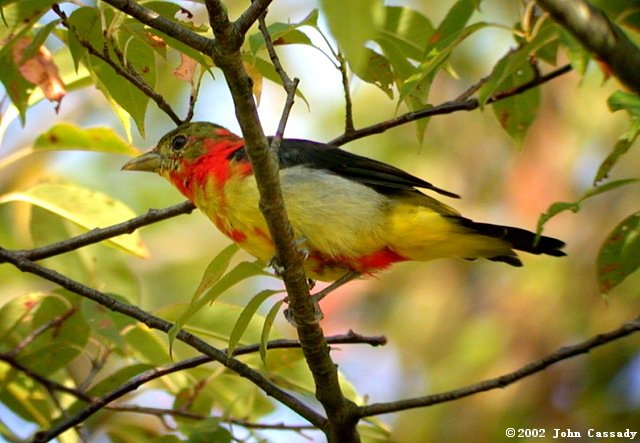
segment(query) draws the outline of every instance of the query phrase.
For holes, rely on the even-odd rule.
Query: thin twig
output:
[[[345,102],[345,126],[344,133],[349,134],[355,132],[355,127],[353,117],[353,107],[348,74],[346,60],[342,53],[338,53],[337,56],[339,63],[339,69],[341,76]]]
[[[459,111],[471,111],[481,107],[477,99],[472,98],[461,101],[449,101],[433,107],[406,113],[395,118],[346,133],[330,141],[329,144],[336,146],[340,146],[351,141],[375,134],[383,133],[387,130],[413,121],[438,115],[448,114]],[[535,78],[529,82],[514,88],[494,94],[486,103],[490,104],[520,94],[567,73],[572,69],[570,65],[565,65],[545,75]]]
[[[52,319],[46,322],[34,330],[16,345],[11,351],[6,354],[11,357],[15,357],[19,353],[27,346],[32,343],[35,339],[50,329],[58,327],[78,310],[76,307],[72,307],[63,314]]]
[[[251,4],[241,15],[235,22],[234,24],[240,34],[245,34],[249,29],[258,19],[264,15],[272,0],[252,0]]]
[[[0,257],[22,271],[37,275],[83,297],[87,298],[113,311],[118,312],[142,322],[151,328],[166,332],[172,328],[173,324],[150,314],[135,306],[121,302],[101,292],[82,284],[48,268],[43,267],[12,252],[0,247]],[[176,338],[227,367],[242,377],[246,378],[265,392],[316,426],[323,428],[326,424],[326,419],[295,397],[281,389],[263,375],[237,359],[230,357],[222,350],[217,349],[191,333],[181,330]],[[64,420],[57,423],[50,429],[37,434],[34,438],[34,443],[48,441],[78,423],[78,421]],[[76,420],[82,421],[82,417],[74,416]]]
[[[129,63],[123,62],[124,67],[120,66],[110,58],[107,46],[107,39],[104,40],[105,47],[103,52],[98,51],[92,44],[78,33],[74,26],[69,23],[66,14],[60,9],[59,5],[54,4],[51,9],[60,17],[62,24],[72,32],[83,47],[87,49],[88,53],[98,58],[108,65],[120,76],[131,83],[135,87],[157,104],[158,108],[165,112],[170,119],[177,125],[184,122],[178,117],[164,97],[156,92]]]
[[[54,381],[33,371],[28,367],[23,365],[14,357],[8,353],[0,353],[0,361],[3,361],[12,367],[22,372],[35,381],[48,388],[57,391],[66,393],[80,399],[88,402],[92,401],[92,397],[81,391],[64,385]]]
[[[562,347],[554,352],[515,371],[462,388],[437,394],[386,403],[376,403],[360,407],[358,411],[361,418],[378,415],[437,404],[455,400],[482,392],[505,387],[519,380],[543,370],[556,363],[578,355],[587,353],[593,349],[618,339],[640,331],[640,317],[624,324],[620,327],[607,333],[599,334],[587,340],[575,345]]]
[[[212,49],[213,41],[210,39],[192,31],[186,27],[174,22],[143,6],[132,0],[104,0],[104,2],[132,17],[142,23],[166,34],[174,38],[196,50],[204,54],[210,55]]]
[[[276,134],[271,141],[270,147],[273,152],[278,152],[288,119],[291,110],[294,103],[295,93],[299,82],[298,78],[291,79],[283,68],[275,49],[265,21],[266,11],[259,17],[259,28],[263,36],[270,59],[277,73],[280,77],[287,96],[277,130]]]
[[[194,413],[189,411],[172,409],[157,408],[134,405],[118,405],[116,406],[107,406],[104,408],[112,411],[145,414],[152,415],[159,417],[165,415],[172,416],[194,420],[205,420],[211,416]],[[248,429],[291,431],[295,432],[307,430],[318,430],[314,425],[295,425],[287,424],[282,422],[278,423],[259,423],[251,422],[246,420],[223,416],[218,417],[221,422],[229,423],[235,425],[241,426]]]
[[[36,261],[65,253],[124,234],[129,234],[141,227],[147,225],[183,214],[191,213],[195,209],[195,205],[189,201],[184,202],[164,209],[150,209],[147,213],[118,224],[103,228],[97,228],[80,235],[65,240],[29,250],[11,251],[15,254],[25,259]],[[0,256],[0,264],[4,261]]]

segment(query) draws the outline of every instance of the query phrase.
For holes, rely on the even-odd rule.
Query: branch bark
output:
[[[221,3],[216,0],[207,0],[206,4],[215,38],[211,54],[217,66],[222,70],[232,95],[238,120],[245,140],[246,149],[253,167],[253,171],[260,194],[260,208],[265,218],[275,245],[277,259],[283,268],[282,277],[287,291],[297,328],[298,335],[306,361],[312,373],[316,388],[316,396],[325,409],[328,419],[322,428],[330,442],[359,442],[359,437],[356,430],[357,420],[355,416],[356,405],[343,396],[338,378],[336,366],[331,359],[323,331],[317,323],[304,269],[302,255],[296,250],[293,232],[286,213],[279,180],[278,165],[270,149],[260,123],[252,93],[250,80],[244,68],[240,52],[242,41],[239,37],[239,31],[248,29],[245,24],[238,25],[230,22]],[[264,10],[255,15],[256,20]],[[267,2],[260,2],[266,7]]]
[[[57,272],[39,265],[5,249],[0,247],[0,259],[11,264],[22,271],[39,276],[83,297],[87,298],[113,311],[118,312],[135,319],[154,329],[167,332],[173,327],[172,323],[150,314],[135,306],[120,302],[112,297],[69,278]],[[215,348],[191,333],[181,330],[176,338],[227,367],[242,377],[246,378],[261,389],[268,395],[273,397],[310,422],[321,429],[325,429],[327,420],[293,396],[281,389],[263,375],[237,359],[228,356],[225,351]],[[34,439],[34,443],[48,441],[68,429],[81,422],[82,418],[77,417],[73,420],[64,420],[47,431],[38,433]]]
[[[630,89],[640,94],[640,50],[619,27],[610,20],[604,12],[583,0],[536,0],[537,4],[550,14],[552,18],[572,33],[587,49],[595,54],[602,62],[606,63],[618,79]]]
[[[386,403],[376,403],[360,407],[359,414],[363,417],[378,415],[437,404],[451,401],[482,392],[505,387],[519,380],[541,371],[554,364],[572,357],[589,352],[593,349],[634,333],[640,331],[640,316],[634,320],[628,322],[616,329],[606,333],[599,334],[581,343],[574,345],[562,347],[554,352],[515,371],[462,388],[437,394]]]

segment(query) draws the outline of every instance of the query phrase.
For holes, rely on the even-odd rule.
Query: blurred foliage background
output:
[[[586,201],[578,213],[564,212],[547,223],[544,233],[567,241],[566,258],[521,255],[525,266],[518,269],[487,261],[468,262],[451,260],[428,263],[402,263],[381,274],[346,285],[323,302],[325,333],[354,332],[388,337],[385,347],[343,346],[332,354],[346,378],[371,403],[454,389],[516,369],[561,347],[615,328],[638,315],[640,304],[640,277],[637,272],[603,298],[594,273],[597,253],[608,233],[624,218],[639,208],[640,188],[626,186]],[[621,87],[592,61],[583,77],[573,71],[542,86],[539,114],[520,146],[502,129],[490,108],[431,118],[420,144],[414,122],[346,145],[346,149],[393,164],[463,197],[451,204],[471,219],[535,229],[538,218],[554,201],[575,201],[588,189],[599,166],[629,124],[625,115],[609,111],[606,98]],[[380,417],[391,429],[390,439],[401,442],[502,441],[506,427],[587,430],[640,430],[640,336],[631,336],[562,363],[499,391],[492,391],[440,405]],[[164,312],[189,301],[207,265],[229,242],[198,211],[143,228],[140,232],[149,258],[134,257],[101,243],[42,263],[99,289],[118,295],[150,312]],[[119,171],[128,156],[89,152],[36,152],[13,162],[0,175],[0,194],[7,194],[43,182],[71,182],[106,194],[127,204],[137,214],[183,201],[182,196],[159,177]],[[327,141],[343,133],[344,101],[339,71],[309,46],[293,45],[277,48],[289,76],[301,78],[300,87],[309,104],[297,99],[285,136]],[[4,110],[0,163],[34,142],[36,136],[58,121],[71,121],[83,127],[110,126],[125,139],[127,135],[102,94],[91,87],[68,92],[57,111],[46,100],[29,109],[24,124]],[[440,71],[431,89],[429,104],[452,100],[491,71],[493,66],[515,43],[508,29],[487,28],[466,39],[449,60],[458,77]],[[0,244],[6,248],[25,249],[69,237],[82,231],[48,212],[19,203],[0,205]],[[193,119],[213,121],[238,132],[231,98],[219,72],[205,76]],[[352,77],[352,88],[356,128],[386,120],[398,114],[397,104],[376,87]],[[0,267],[2,305],[24,293],[54,292],[55,286],[5,265]],[[115,428],[158,430],[158,420],[130,414],[103,413],[87,426],[105,430],[117,442]],[[265,81],[258,109],[266,133],[274,134],[285,98],[280,86]],[[473,20],[514,25],[522,14],[521,2],[486,0]],[[152,105],[146,114],[144,138],[133,128],[131,144],[145,151],[174,124]],[[240,307],[261,289],[282,287],[275,279],[253,277],[224,294],[218,301]],[[269,21],[296,22],[307,15],[314,2],[276,1],[269,10]],[[165,69],[156,85],[182,115],[185,110],[189,84],[177,81]],[[6,433],[25,437],[38,426],[14,414],[5,396],[0,412]],[[101,345],[94,343],[69,361],[62,379],[83,377]],[[423,1],[387,2],[412,7],[438,23],[454,3]],[[637,176],[640,159],[633,150],[611,171],[611,180]],[[274,441],[309,441],[303,436],[275,431],[259,434]],[[172,405],[170,397],[148,390],[138,401]],[[279,314],[275,326],[280,336],[295,338],[295,331]],[[229,1],[229,15],[234,18],[247,5]],[[268,416],[286,420],[292,417],[279,409]],[[312,441],[323,441],[320,433],[307,432]],[[167,65],[175,67],[180,61],[170,57]],[[568,62],[560,50],[558,65]],[[61,45],[51,37],[52,52]],[[235,260],[250,258],[240,251]],[[169,349],[159,334],[160,348]]]

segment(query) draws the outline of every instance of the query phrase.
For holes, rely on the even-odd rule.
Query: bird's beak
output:
[[[150,172],[158,172],[162,163],[163,159],[162,155],[155,151],[150,151],[130,160],[121,167],[121,170],[143,171]]]

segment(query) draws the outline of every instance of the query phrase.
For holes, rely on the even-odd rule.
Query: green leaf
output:
[[[573,69],[581,75],[585,74],[588,64],[591,59],[591,55],[575,37],[570,32],[561,27],[560,34],[561,41],[565,49],[570,62]]]
[[[189,424],[184,424],[181,427],[181,431],[187,434],[189,443],[229,443],[233,441],[233,437],[228,430],[220,426],[221,420],[217,418],[210,417],[203,420],[193,421]]]
[[[72,222],[77,225],[88,230],[100,227],[107,227],[135,217],[135,213],[121,202],[103,193],[71,184],[40,184],[21,192],[16,192],[0,196],[0,204],[19,201],[28,203],[42,208]],[[138,233],[133,233],[111,238],[107,242],[137,256],[146,257],[148,253],[142,242]]]
[[[19,71],[17,66],[13,61],[10,51],[0,51],[0,66],[3,66],[0,70],[0,81],[4,85],[4,89],[19,113],[23,124],[24,122],[29,99],[34,87],[30,82],[26,81]]]
[[[184,329],[208,339],[213,346],[226,347],[230,339],[231,333],[243,309],[239,306],[217,301],[211,306],[193,313]],[[258,313],[251,318],[239,345],[251,344],[260,342],[260,336],[265,318]],[[161,308],[155,314],[174,323],[178,321],[191,306],[185,303],[179,303]],[[193,355],[193,349],[176,341],[174,352],[176,358],[187,358]]]
[[[541,215],[538,220],[536,234],[541,235],[544,226],[550,219],[562,212],[569,210],[575,213],[579,211],[581,204],[588,199],[603,193],[608,192],[622,186],[639,182],[639,179],[622,179],[620,180],[613,181],[600,186],[595,186],[589,189],[575,202],[557,202],[550,205],[546,212]]]
[[[632,118],[632,125],[630,129],[620,136],[612,151],[601,164],[594,178],[593,182],[594,186],[604,179],[607,178],[610,171],[622,156],[629,150],[640,134],[640,119]]]
[[[449,58],[456,47],[469,36],[480,30],[493,25],[483,22],[479,22],[468,26],[458,32],[449,34],[437,40],[437,44],[432,47],[427,54],[424,61],[418,67],[415,74],[408,78],[400,90],[400,101],[406,101],[409,107],[417,105],[411,99],[418,99],[418,103],[425,104],[430,86],[437,71]]]
[[[33,145],[34,150],[80,150],[111,153],[116,154],[127,154],[134,155],[140,152],[114,133],[113,129],[106,127],[81,128],[74,124],[63,122],[53,126],[43,133],[38,136]]]
[[[309,37],[303,32],[297,29],[300,25],[296,23],[285,23],[277,22],[272,24],[267,27],[274,46],[280,45],[303,44],[315,47]],[[265,48],[265,41],[261,32],[258,32],[248,37],[250,50],[254,56],[262,49]]]
[[[249,301],[242,311],[231,332],[227,349],[227,355],[231,357],[237,345],[248,327],[251,320],[254,316],[259,308],[265,300],[273,295],[283,291],[271,290],[262,290]]]
[[[221,294],[241,281],[253,276],[262,275],[269,275],[255,262],[241,262],[212,285],[201,295],[196,298],[194,297],[188,307],[176,320],[172,328],[168,331],[168,335],[170,346],[172,345],[178,332],[188,323],[190,319],[202,309],[207,303],[213,303]]]
[[[284,302],[284,299],[278,301],[272,306],[264,320],[263,326],[261,334],[260,347],[260,357],[265,367],[267,366],[267,345],[269,340],[272,327],[276,317],[281,307]]]
[[[637,270],[640,266],[640,211],[629,216],[614,228],[601,247],[597,260],[597,268],[600,291],[605,294],[623,281],[628,276]]]
[[[635,94],[630,93],[621,91],[615,91],[608,99],[608,105],[611,111],[614,112],[621,110],[626,110],[631,116],[636,118],[640,118],[640,98]]]
[[[39,374],[52,374],[64,367],[76,358],[86,345],[89,335],[89,328],[81,312],[77,309],[78,297],[58,294],[29,294],[14,299],[4,306],[0,312],[0,318],[7,322],[10,326],[3,334],[2,347],[8,346],[10,350],[16,345],[29,337],[30,341],[26,345],[16,356],[22,364]],[[16,319],[9,319],[6,315],[16,315]]]
[[[523,93],[495,102],[492,107],[495,114],[500,124],[517,143],[521,145],[528,129],[535,119],[539,110],[540,102],[540,92],[538,88],[533,88]],[[508,90],[526,83],[535,78],[536,73],[531,65],[527,64],[504,80],[499,87],[502,90]]]
[[[70,53],[73,59],[76,71],[79,69],[80,63],[84,58],[88,51],[81,43],[80,38],[84,39],[93,45],[94,48],[102,47],[103,43],[101,28],[100,27],[99,14],[96,8],[90,7],[80,7],[72,12],[68,18],[68,22],[75,32],[68,32],[68,45]]]
[[[57,3],[57,0],[21,0],[10,2],[0,2],[0,6],[2,9],[2,18],[0,21],[0,41],[4,47],[11,39],[16,37],[23,31],[29,30],[37,23],[44,14],[48,12],[52,4]]]
[[[0,350],[3,352],[9,352],[29,331],[21,330],[27,322],[25,318],[32,315],[43,299],[49,295],[45,293],[37,292],[23,295],[11,298],[0,308]]]
[[[204,272],[198,287],[192,297],[192,303],[198,300],[203,293],[211,288],[224,274],[227,270],[232,258],[239,249],[238,244],[232,243],[220,252],[208,265]]]
[[[474,11],[479,8],[480,0],[458,0],[448,12],[444,19],[430,37],[429,44],[426,49],[427,53],[440,46],[442,42],[446,40],[457,39],[458,36],[466,26]]]
[[[379,45],[381,41],[393,44],[397,49],[396,54],[401,54],[402,60],[411,59],[415,61],[422,61],[429,39],[433,34],[434,28],[429,19],[419,12],[408,7],[390,6],[386,6],[384,23],[378,30],[375,40]],[[388,54],[386,54],[392,64],[395,64],[395,60]]]
[[[367,64],[366,44],[375,37],[377,27],[384,17],[384,6],[382,0],[352,0],[347,2],[340,0],[320,0],[320,5],[325,16],[330,30],[336,40],[341,51],[345,56],[352,70],[356,73],[361,72]]]
[[[484,106],[493,94],[502,88],[503,84],[518,71],[524,69],[526,65],[530,65],[530,57],[539,49],[548,44],[553,40],[558,38],[558,29],[554,26],[544,27],[534,39],[517,49],[506,54],[494,67],[487,81],[482,85],[478,91],[478,99],[481,106]]]
[[[282,79],[277,73],[273,65],[269,62],[259,57],[252,57],[250,54],[246,53],[243,56],[243,60],[250,65],[252,65],[263,77],[276,84],[282,85]],[[300,88],[296,88],[295,95],[303,100],[309,108],[309,103],[305,96]]]
[[[81,308],[86,320],[94,334],[92,338],[103,337],[107,342],[109,347],[113,348],[115,352],[124,354],[128,347],[128,342],[123,338],[124,330],[136,326],[137,322],[132,318],[120,313],[112,311],[105,307],[92,301],[86,299],[81,303]],[[107,294],[110,296],[118,299],[126,303],[125,299],[114,294]]]
[[[389,98],[393,98],[393,92],[391,87],[393,83],[393,76],[389,62],[385,57],[368,48],[365,48],[366,58],[366,63],[363,69],[355,73],[364,81],[373,84],[382,90]]]

